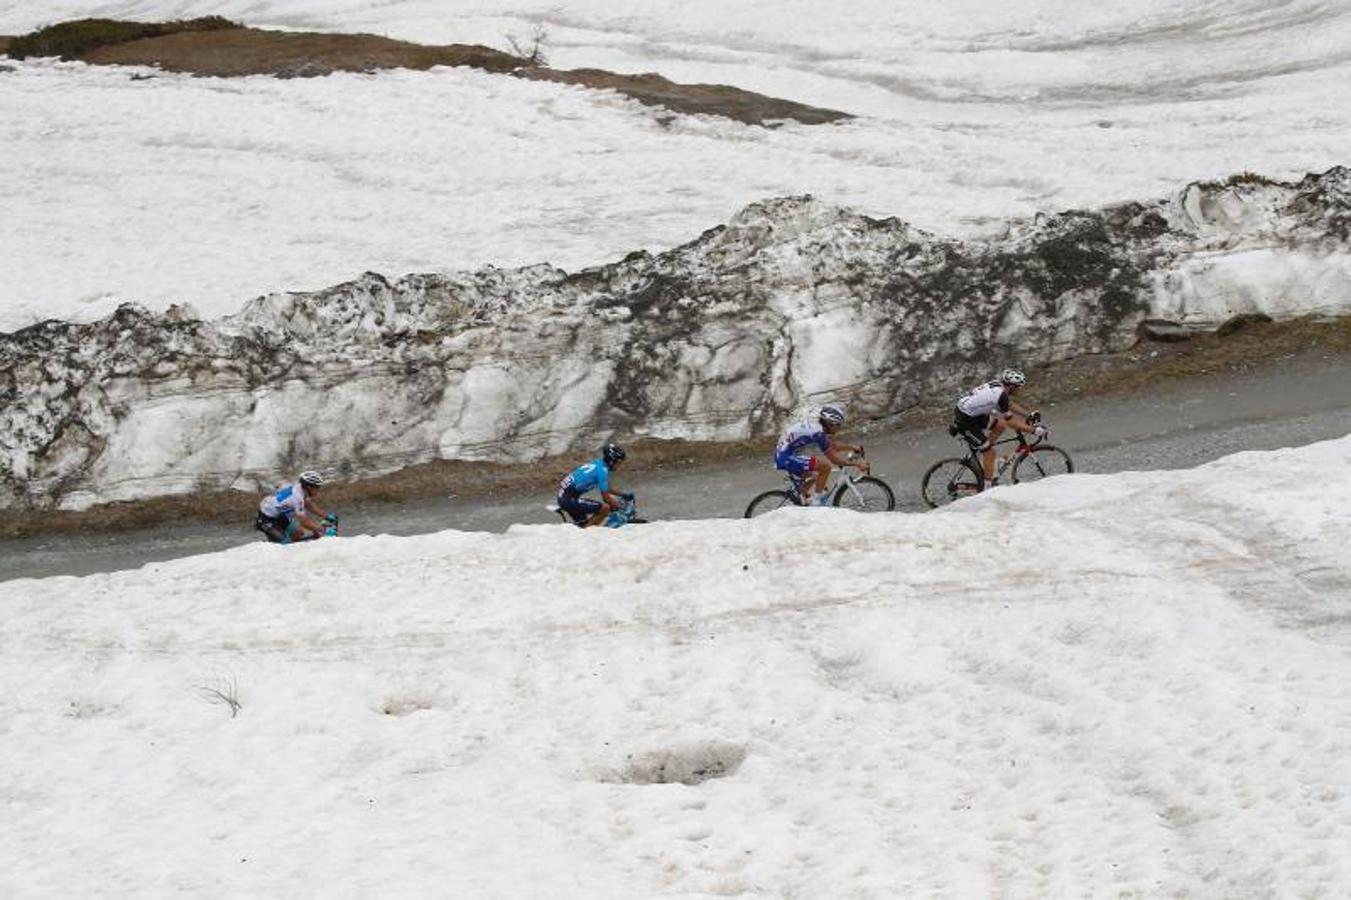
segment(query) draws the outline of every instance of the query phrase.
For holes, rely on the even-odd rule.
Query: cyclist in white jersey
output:
[[[821,492],[817,502],[823,505],[829,497],[825,490],[833,466],[854,466],[867,474],[870,465],[863,459],[849,460],[839,455],[840,450],[861,454],[862,448],[832,441],[832,437],[845,420],[843,410],[830,404],[821,408],[816,423],[806,420],[791,424],[785,431],[776,447],[774,459],[776,468],[789,473],[800,487],[803,505],[810,504],[813,491]],[[812,447],[819,449],[825,456],[825,461],[809,454]]]
[[[295,483],[285,485],[262,499],[255,525],[273,543],[287,543],[321,537],[324,533],[325,527],[321,520],[328,515],[317,503],[317,495],[324,482],[320,473],[311,470],[302,472]],[[310,513],[316,514],[320,517],[317,521]]]
[[[997,380],[977,385],[957,400],[953,425],[963,433],[980,453],[984,476],[987,483],[994,484],[995,455],[994,442],[1006,427],[1025,433],[1044,435],[1048,432],[1043,426],[1027,421],[1033,411],[1013,402],[1012,398],[1025,383],[1026,377],[1019,369],[1005,368]]]

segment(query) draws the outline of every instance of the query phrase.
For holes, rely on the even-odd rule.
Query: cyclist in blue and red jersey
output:
[[[816,421],[803,420],[788,426],[777,444],[774,456],[775,467],[790,474],[799,488],[803,505],[811,503],[814,491],[821,493],[815,502],[821,506],[828,502],[829,495],[825,490],[831,472],[834,467],[853,466],[866,474],[869,470],[869,463],[861,458],[851,460],[841,456],[840,451],[862,454],[862,448],[837,442],[831,439],[845,421],[844,412],[838,406],[828,405],[821,408]],[[819,449],[825,458],[821,459],[810,452],[812,448]],[[814,480],[808,476],[815,472]]]

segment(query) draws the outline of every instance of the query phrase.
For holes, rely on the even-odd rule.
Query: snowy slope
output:
[[[467,3],[320,0],[142,0],[113,2],[0,2],[0,32],[20,32],[67,16],[95,14],[151,19],[222,13],[261,26],[374,32],[420,41],[478,40],[497,46],[541,21],[551,31],[555,64],[658,72],[682,81],[720,82],[853,112],[862,118],[839,126],[766,129],[711,119],[667,117],[617,96],[460,70],[291,81],[132,77],[132,73],[32,61],[0,74],[0,221],[17,224],[0,244],[0,331],[48,318],[107,313],[118,300],[158,309],[187,300],[210,316],[232,312],[244,298],[276,290],[316,289],[373,270],[392,274],[547,262],[570,269],[680,242],[763,197],[804,194],[947,234],[969,234],[1008,217],[1164,195],[1183,183],[1250,170],[1285,179],[1344,163],[1351,138],[1351,105],[1332,101],[1351,94],[1351,10],[1341,3],[1286,2],[1079,4],[958,2],[813,4],[776,2],[647,4],[502,0]]]
[[[1351,755],[1351,578],[1345,565],[1351,438],[1298,449],[1232,457],[1191,472],[1077,476],[998,490],[934,514],[861,516],[832,510],[793,510],[755,521],[679,522],[602,533],[535,525],[500,535],[449,532],[414,538],[352,538],[287,549],[258,545],[109,575],[0,583],[1,659],[0,892],[9,897],[133,894],[513,897],[1027,895],[1344,895],[1351,886]],[[232,716],[218,696],[234,695],[243,706]]]

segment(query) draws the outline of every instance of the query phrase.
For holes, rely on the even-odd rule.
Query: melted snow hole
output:
[[[604,771],[596,779],[603,782],[638,784],[662,784],[675,783],[695,785],[711,779],[724,777],[734,774],[746,757],[746,749],[739,745],[716,742],[700,742],[669,749],[628,756],[622,769]]]

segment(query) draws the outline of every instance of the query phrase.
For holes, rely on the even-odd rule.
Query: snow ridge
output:
[[[157,315],[130,305],[91,325],[49,321],[0,338],[0,507],[66,508],[199,489],[250,488],[274,482],[302,464],[327,466],[350,476],[385,472],[436,458],[525,460],[568,451],[614,436],[724,440],[767,434],[800,405],[826,398],[847,400],[857,416],[882,416],[1009,362],[1033,364],[1126,347],[1144,319],[1165,319],[1203,330],[1241,313],[1342,315],[1351,312],[1351,170],[1339,167],[1291,184],[1246,178],[1188,185],[1170,199],[1012,220],[997,237],[958,241],[800,196],[764,200],[684,246],[571,273],[548,265],[387,278],[373,273],[324,291],[259,296],[234,316],[206,322],[182,306]]]
[[[1351,437],[1302,447],[1232,456],[1193,470],[1069,476],[1002,488],[932,513],[864,515],[833,509],[790,509],[752,520],[674,521],[598,533],[555,525],[516,526],[509,532],[344,537],[285,549],[260,543],[91,577],[1,581],[0,718],[5,724],[0,894],[9,897],[116,895],[425,896],[512,897],[1345,896],[1351,881],[1351,836],[1351,571],[1345,566]]]

